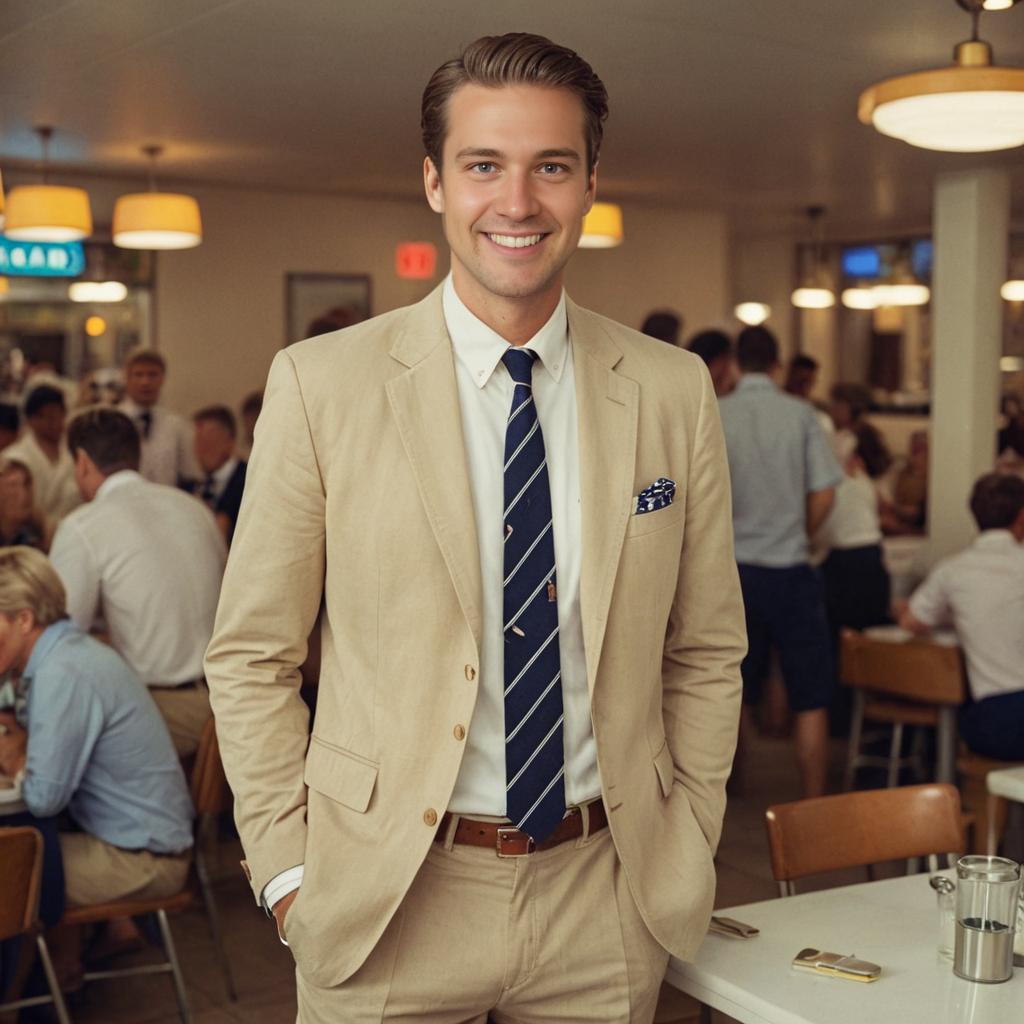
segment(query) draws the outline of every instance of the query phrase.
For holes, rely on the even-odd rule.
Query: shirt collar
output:
[[[1006,547],[1021,548],[1021,546],[1009,529],[989,529],[981,532],[976,538],[973,547],[988,549]]]
[[[511,347],[509,343],[475,316],[456,294],[450,273],[444,282],[442,299],[444,316],[456,357],[467,367],[476,386],[482,389],[488,382],[506,350]],[[524,346],[537,354],[542,365],[556,382],[560,380],[568,357],[568,330],[564,289],[556,307],[549,320]]]
[[[225,486],[235,471],[239,463],[239,459],[233,455],[219,468],[209,475],[218,486]]]
[[[69,619],[65,618],[47,627],[37,639],[21,677],[23,683],[30,681],[34,676],[39,664],[59,641],[70,632],[76,629],[74,623]]]
[[[117,471],[106,478],[96,491],[94,498],[96,500],[129,483],[143,481],[141,475],[135,470],[126,469]]]
[[[771,376],[765,373],[755,372],[749,372],[741,375],[736,388],[737,391],[744,390],[763,389],[767,388],[776,389],[777,386]]]

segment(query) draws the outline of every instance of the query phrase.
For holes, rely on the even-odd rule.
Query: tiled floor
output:
[[[238,1002],[228,1002],[203,914],[197,908],[173,919],[171,925],[183,963],[195,1024],[293,1024],[295,1017],[293,969],[288,951],[278,943],[273,928],[256,907],[238,868],[239,850],[236,843],[221,842],[214,861],[217,898],[224,921],[226,940],[239,994]],[[719,883],[716,906],[731,906],[776,896],[777,889],[769,870],[763,815],[767,804],[799,797],[791,744],[785,739],[761,739],[748,756],[743,777],[730,797],[723,837],[717,860]],[[91,983],[76,997],[71,1009],[75,1024],[171,1024],[179,1020],[169,977],[144,977]],[[838,743],[832,752],[836,786],[843,753]],[[822,884],[833,884],[837,879],[826,879]]]

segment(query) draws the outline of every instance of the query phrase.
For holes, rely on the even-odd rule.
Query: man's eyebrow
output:
[[[455,159],[460,161],[467,158],[488,159],[502,159],[505,154],[495,148],[467,147],[456,153]],[[578,162],[582,160],[580,153],[572,148],[555,148],[543,150],[537,153],[534,158],[539,160],[554,159],[564,159]]]

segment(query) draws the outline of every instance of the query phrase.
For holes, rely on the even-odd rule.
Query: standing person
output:
[[[143,477],[151,482],[165,485],[190,487],[198,475],[193,453],[191,432],[186,421],[180,416],[158,405],[166,374],[166,362],[162,354],[152,349],[138,348],[129,353],[123,366],[125,397],[117,406],[136,426],[142,442],[140,472]]]
[[[65,442],[66,405],[63,391],[49,385],[39,385],[28,394],[24,409],[27,427],[20,439],[4,449],[4,457],[18,461],[29,468],[34,484],[36,501],[41,511],[53,520],[59,519],[82,503],[75,482],[73,463]]]
[[[640,329],[643,334],[673,345],[678,345],[684,322],[681,315],[671,310],[656,310],[647,315]]]
[[[297,961],[299,1018],[304,1024],[341,1020],[506,1021],[574,1019],[650,1022],[669,953],[691,957],[703,938],[713,900],[714,864],[736,731],[744,629],[729,526],[729,486],[716,403],[709,376],[692,356],[575,306],[563,293],[563,273],[593,199],[607,93],[580,56],[539,36],[513,34],[480,39],[435,72],[423,95],[424,183],[451,248],[452,275],[422,303],[281,351],[272,367],[206,671],[255,899],[270,908]],[[298,692],[306,639],[320,617],[323,653],[314,736]]]
[[[209,510],[181,490],[150,483],[139,474],[140,439],[130,419],[113,408],[97,406],[76,415],[69,425],[68,439],[84,504],[58,526],[49,555],[66,588],[68,613],[81,630],[89,631],[101,610],[113,645],[148,687],[166,722],[180,756],[193,754],[211,710],[201,662],[211,635],[226,554],[224,541]]]
[[[246,465],[236,454],[237,427],[234,415],[227,406],[209,406],[193,415],[195,431],[194,446],[195,455],[202,477],[197,483],[195,492],[211,510],[226,541],[230,545],[237,519],[245,483]]]
[[[722,397],[732,391],[736,383],[735,360],[732,339],[724,332],[713,328],[699,332],[691,338],[687,345],[688,350],[699,356],[706,363],[717,396]]]
[[[240,410],[241,414],[242,436],[239,442],[239,451],[241,456],[247,459],[252,449],[256,422],[262,409],[263,391],[256,391],[247,395],[244,399]]]
[[[770,375],[779,369],[776,338],[764,327],[748,327],[738,335],[737,358],[741,377],[735,391],[720,402],[732,484],[735,548],[746,614],[749,651],[743,663],[743,712],[741,720],[741,741],[754,730],[753,710],[760,698],[773,645],[778,649],[782,672],[794,718],[794,741],[804,797],[822,795],[826,782],[828,730],[827,712],[834,683],[833,659],[821,583],[809,560],[809,538],[828,516],[842,474],[810,405],[781,391]]]

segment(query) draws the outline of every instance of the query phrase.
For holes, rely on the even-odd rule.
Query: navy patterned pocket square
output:
[[[642,491],[636,496],[634,514],[639,515],[659,510],[673,504],[676,487],[675,482],[667,478],[661,477]]]

